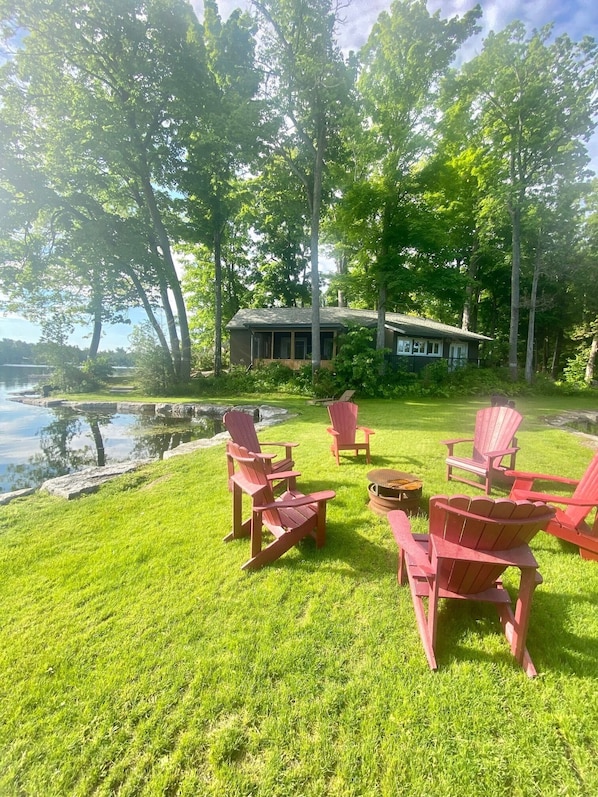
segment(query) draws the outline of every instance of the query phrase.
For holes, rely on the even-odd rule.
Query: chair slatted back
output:
[[[591,501],[594,505],[598,505],[598,451],[594,456],[576,488],[573,494],[574,498]],[[579,507],[569,506],[566,510],[566,514],[576,529],[586,518],[592,509],[592,507]]]
[[[257,437],[254,421],[247,413],[239,411],[231,410],[223,415],[223,422],[234,443],[245,448],[248,452],[261,453],[261,447]]]
[[[266,468],[262,460],[254,456],[245,448],[232,441],[229,444],[229,453],[238,465],[238,471],[233,478],[244,492],[252,497],[253,504],[257,506],[274,503],[274,496],[271,482],[267,477]],[[275,509],[269,509],[262,514],[266,525],[281,526],[281,521],[279,511]]]
[[[473,460],[484,463],[487,452],[498,451],[509,447],[522,421],[522,415],[516,410],[507,406],[494,406],[478,411],[475,425],[473,449]]]
[[[473,550],[488,551],[507,551],[527,543],[553,518],[554,510],[543,503],[505,499],[492,500],[488,497],[452,496],[434,496],[430,501],[430,533]],[[446,560],[439,569],[439,586],[460,594],[478,593],[490,587],[500,576],[507,566]]]
[[[339,433],[338,445],[352,445],[355,441],[357,425],[358,406],[350,402],[334,402],[328,406],[328,411],[332,427]]]

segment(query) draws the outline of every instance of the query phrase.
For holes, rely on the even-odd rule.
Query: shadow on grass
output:
[[[595,636],[572,633],[570,618],[587,613],[587,606],[594,607],[598,604],[598,593],[577,594],[541,591],[541,586],[534,596],[527,640],[527,646],[539,674],[551,672],[570,675],[583,679],[595,678],[598,655],[598,641]],[[449,666],[451,662],[476,662],[507,663],[515,669],[521,669],[510,652],[509,644],[504,636],[495,606],[480,602],[444,601],[440,602],[436,651],[439,669]],[[500,637],[501,650],[487,651],[482,649],[492,636]],[[509,590],[515,599],[517,592]]]
[[[538,670],[562,672],[581,678],[595,678],[598,655],[598,639],[594,636],[572,632],[572,628],[585,629],[583,621],[576,622],[575,618],[586,617],[590,606],[590,614],[598,604],[598,593],[590,592],[579,594],[543,591],[540,587],[534,598],[528,638],[537,650],[536,655]]]

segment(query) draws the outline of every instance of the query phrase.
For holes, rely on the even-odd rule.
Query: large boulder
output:
[[[116,477],[136,470],[140,467],[150,462],[152,460],[132,460],[125,462],[99,467],[89,467],[75,473],[47,480],[42,484],[40,489],[57,496],[70,500],[77,497],[94,492],[106,482]]]

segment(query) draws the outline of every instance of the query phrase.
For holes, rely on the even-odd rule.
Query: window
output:
[[[252,355],[253,359],[270,359],[271,355],[271,341],[272,337],[271,332],[256,332],[253,336],[252,346],[253,350]]]
[[[433,339],[397,337],[396,342],[396,354],[401,355],[412,355],[432,357],[441,357],[443,350],[443,344],[441,339]]]
[[[274,332],[274,348],[273,359],[290,359],[291,353],[291,332]]]
[[[321,358],[323,360],[332,360],[333,356],[333,352],[334,334],[331,330],[326,332],[321,332],[320,336]],[[310,354],[311,352],[311,345],[310,347]]]
[[[295,346],[294,359],[299,360],[305,360],[311,357],[311,332],[295,332]]]

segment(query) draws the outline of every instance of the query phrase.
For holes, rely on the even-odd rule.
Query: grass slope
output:
[[[367,467],[363,457],[345,457],[338,469],[329,451],[326,410],[293,398],[284,403],[299,416],[260,435],[264,439],[300,441],[295,457],[302,491],[333,486],[338,496],[329,506],[328,540],[319,552],[309,539],[272,565],[250,575],[239,570],[249,551],[248,541],[221,542],[231,525],[223,445],[157,464],[111,483],[94,495],[68,503],[41,493],[0,508],[0,701],[0,795],[302,795],[395,795],[453,797],[484,795],[598,795],[598,564],[582,560],[573,548],[542,533],[531,543],[545,581],[535,594],[528,645],[540,676],[530,682],[512,659],[493,606],[446,603],[441,612],[438,673],[429,672],[417,631],[408,588],[396,586],[397,552],[385,521],[366,507]],[[396,467],[422,475],[425,495],[477,491],[445,480],[443,438],[470,434],[480,401],[370,401],[360,402],[360,420],[377,431],[372,441],[373,467]],[[517,401],[523,415],[519,468],[580,476],[593,453],[581,437],[546,427],[541,418],[584,403],[549,398]],[[425,516],[414,520],[414,531],[426,530]]]

